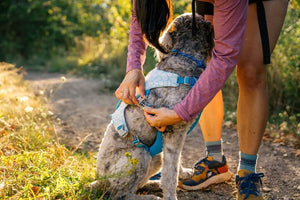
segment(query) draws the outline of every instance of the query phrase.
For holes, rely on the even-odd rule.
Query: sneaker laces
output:
[[[204,163],[204,165],[208,165],[213,162],[218,163],[221,165],[222,165],[226,164],[226,160],[224,163],[224,161],[225,158],[223,154],[222,162],[212,160],[208,160],[208,156],[198,161],[194,164],[194,168],[197,169],[200,167],[202,167],[201,164]]]
[[[198,161],[194,164],[194,168],[196,169],[200,169],[198,168],[203,166],[199,165],[207,160],[207,157],[204,158]]]
[[[244,200],[251,194],[258,196],[260,193],[260,191],[258,187],[257,188],[255,183],[259,182],[261,186],[262,184],[261,178],[265,176],[264,175],[263,173],[252,173],[245,177],[241,177],[237,176],[236,178],[236,182],[237,184],[240,183],[239,188],[239,193],[241,194],[245,194]]]

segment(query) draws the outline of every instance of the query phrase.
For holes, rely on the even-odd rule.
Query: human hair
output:
[[[139,24],[141,28],[142,33],[147,41],[153,46],[163,53],[167,53],[164,49],[159,42],[159,38],[162,33],[172,19],[172,0],[136,0],[136,2],[135,6],[137,19]]]

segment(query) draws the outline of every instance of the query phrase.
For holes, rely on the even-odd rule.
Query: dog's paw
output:
[[[189,168],[180,167],[182,168],[180,168],[179,179],[190,179],[193,175],[193,169]]]

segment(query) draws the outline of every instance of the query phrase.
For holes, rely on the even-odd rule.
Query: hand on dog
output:
[[[127,104],[134,104],[138,105],[138,102],[136,98],[136,92],[137,92],[142,96],[140,97],[146,98],[145,95],[145,78],[142,71],[143,70],[135,69],[128,72],[117,90],[116,90],[115,94],[118,99],[120,99]]]
[[[157,109],[149,107],[145,106],[147,107],[144,107],[144,114],[146,119],[149,124],[157,129],[162,132],[164,132],[166,128],[167,125],[173,125],[183,120],[177,115],[177,114],[175,111],[167,108],[162,107]]]

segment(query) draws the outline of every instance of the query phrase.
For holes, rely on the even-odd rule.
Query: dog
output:
[[[193,171],[182,168],[180,164],[180,158],[186,135],[196,118],[189,122],[183,121],[177,124],[171,126],[167,126],[166,130],[161,134],[163,143],[162,152],[151,156],[147,148],[155,143],[158,136],[156,128],[150,126],[145,119],[143,111],[141,107],[133,105],[125,105],[124,114],[128,131],[120,134],[118,129],[122,129],[123,125],[119,127],[114,124],[114,120],[108,125],[102,141],[100,145],[97,157],[97,175],[101,181],[106,183],[112,199],[145,200],[162,199],[154,195],[138,195],[137,190],[149,182],[149,178],[161,170],[161,176],[160,185],[163,191],[163,199],[168,200],[177,200],[176,190],[179,178],[186,178],[191,177]],[[165,54],[159,51],[156,51],[158,62],[155,67],[146,77],[146,89],[149,81],[158,77],[160,73],[167,73],[176,74],[181,77],[199,77],[204,69],[199,66],[199,62],[205,65],[209,61],[214,44],[213,39],[213,28],[211,24],[198,15],[195,18],[196,25],[195,34],[192,34],[193,18],[191,13],[181,15],[174,19],[160,38],[160,42],[163,48],[169,53]],[[176,86],[151,87],[145,103],[155,108],[166,107],[171,109],[187,95],[192,87],[184,82]],[[137,140],[139,145],[134,144]]]

